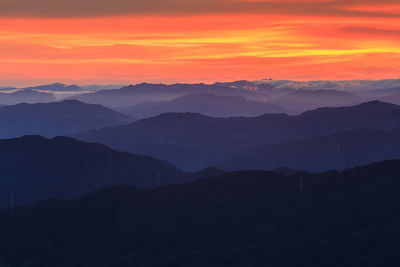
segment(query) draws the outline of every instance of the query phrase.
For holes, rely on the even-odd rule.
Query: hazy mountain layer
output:
[[[49,93],[41,92],[33,90],[19,90],[21,91],[17,91],[10,93],[1,92],[0,95],[0,104],[5,105],[14,105],[20,103],[45,103],[55,101],[55,98],[53,94]]]
[[[400,93],[396,94],[385,97],[381,98],[380,100],[395,104],[400,105]],[[400,90],[398,91],[400,92]]]
[[[175,84],[171,85],[159,84],[151,84],[143,83],[145,84],[132,85],[115,90],[104,90],[94,93],[84,94],[79,96],[75,96],[72,98],[89,103],[100,104],[113,107],[129,107],[133,105],[148,101],[163,101],[170,100],[177,97],[193,93],[199,94],[200,93],[208,93],[217,95],[232,96],[241,96],[251,100],[264,101],[268,99],[268,95],[246,90],[232,88],[224,86],[200,84]]]
[[[200,113],[208,116],[221,117],[244,116],[251,117],[261,115],[267,113],[283,113],[283,109],[276,105],[268,103],[247,100],[243,97],[237,96],[219,96],[211,94],[188,94],[169,101],[153,102],[145,102],[128,108],[120,109],[121,112],[137,118],[141,118],[152,117],[163,113],[174,112],[187,112]]]
[[[86,130],[127,123],[134,119],[122,114],[99,105],[86,104],[75,100],[40,104],[19,104],[12,106],[0,107],[0,138],[8,138],[21,136],[31,134],[39,134],[44,136],[51,137],[58,135],[66,135]]]
[[[332,90],[318,90],[314,91],[308,90],[299,90],[277,98],[272,102],[282,107],[287,111],[293,113],[298,113],[317,108],[324,107],[338,107],[358,104],[363,101],[363,99],[350,93]]]

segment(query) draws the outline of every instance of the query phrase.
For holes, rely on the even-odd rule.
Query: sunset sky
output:
[[[400,0],[391,0],[197,0],[0,0],[0,86],[21,86],[54,82],[86,84],[93,83],[186,82],[208,82],[247,79],[251,80],[264,78],[301,80],[332,79],[371,79],[400,78]]]

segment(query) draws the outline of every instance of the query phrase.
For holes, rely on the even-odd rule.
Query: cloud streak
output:
[[[341,29],[345,32],[362,35],[372,36],[373,37],[380,36],[380,35],[395,39],[400,39],[400,28],[398,29],[386,29],[378,28],[360,27],[349,27]]]
[[[373,7],[398,5],[398,1],[390,0],[315,0],[220,0],[101,0],[14,0],[2,0],[0,3],[0,16],[5,17],[27,17],[52,18],[93,17],[133,15],[183,16],[205,14],[280,14],[350,16],[368,16],[372,17],[389,16],[398,17],[400,14],[393,13],[388,13],[386,9],[378,8],[374,9]]]

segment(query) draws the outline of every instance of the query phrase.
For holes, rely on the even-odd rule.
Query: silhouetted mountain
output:
[[[321,107],[335,107],[358,104],[358,103],[362,102],[362,98],[346,92],[337,91],[333,90],[318,90],[314,91],[310,90],[299,90],[280,97],[272,102],[284,108],[285,110],[297,112],[301,112]]]
[[[66,101],[38,104],[19,104],[12,106],[8,106],[0,108],[0,128],[2,129],[0,133],[0,138],[5,138],[16,137],[31,134],[38,134],[49,137],[60,135],[66,135],[86,130],[127,123],[134,120],[127,116],[102,106],[83,103],[75,100],[70,100]]]
[[[210,177],[217,177],[221,175],[226,173],[226,171],[222,169],[213,167],[207,167],[196,172],[188,173],[185,177],[184,181],[187,182],[197,181],[199,178]]]
[[[10,93],[0,93],[0,104],[7,105],[14,105],[20,103],[45,103],[55,101],[55,98],[53,94],[31,90],[19,90],[21,91],[17,91]]]
[[[149,157],[113,151],[104,145],[83,143],[67,137],[56,137],[52,139],[48,139],[38,136],[26,136],[21,138],[0,140],[0,171],[1,175],[0,198],[0,207],[7,207],[10,202],[9,196],[12,191],[17,204],[21,204],[48,198],[66,198],[77,197],[94,190],[109,185],[129,184],[144,187],[153,187],[181,181],[185,173],[166,162]],[[200,175],[192,174],[189,180],[195,180]]]
[[[90,93],[72,97],[74,98],[88,103],[101,104],[106,106],[119,107],[129,107],[133,105],[148,101],[166,101],[184,95],[195,93],[197,94],[202,93],[208,93],[217,95],[234,96],[242,96],[246,98],[261,101],[267,100],[268,96],[259,94],[245,90],[237,89],[223,86],[200,84],[175,84],[171,85],[159,84],[152,84],[142,83],[144,84],[132,85],[120,89],[110,90],[104,90],[94,93]]]
[[[344,132],[329,136],[310,139],[279,144],[272,144],[254,147],[225,161],[219,165],[225,169],[232,170],[251,169],[268,170],[283,167],[288,167],[299,170],[318,171],[325,171],[335,169],[344,169],[353,166],[363,165],[378,161],[394,159],[400,159],[400,129],[382,131],[378,130],[363,130],[348,132]]]
[[[283,114],[267,114],[252,118],[239,117],[227,118],[214,118],[192,113],[168,113],[153,118],[140,120],[131,124],[90,131],[74,135],[77,139],[105,144],[115,149],[154,156],[168,161],[185,169],[197,169],[213,165],[218,162],[239,153],[248,148],[266,144],[286,142],[314,137],[325,136],[344,131],[349,131],[361,129],[393,129],[400,128],[400,107],[396,105],[375,101],[355,106],[336,108],[322,108],[304,113],[297,116],[291,116]]]
[[[32,87],[23,88],[26,90],[35,90],[54,91],[58,92],[69,91],[80,91],[84,90],[84,89],[76,85],[67,85],[59,83],[52,83],[54,84],[43,85]]]
[[[219,96],[211,94],[191,94],[182,96],[169,101],[155,102],[146,102],[127,108],[118,110],[131,116],[142,118],[150,117],[170,112],[187,112],[200,113],[209,116],[221,117],[244,116],[250,117],[268,113],[283,113],[283,110],[278,106],[267,103],[247,100],[243,97],[237,96]]]
[[[388,161],[346,171],[315,174],[303,173],[292,177],[273,172],[248,171],[225,174],[218,178],[202,179],[195,183],[144,190],[126,186],[109,187],[73,201],[61,201],[51,200],[26,207],[17,207],[12,214],[8,209],[0,213],[0,259],[4,265],[12,267],[21,266],[94,266],[103,267],[144,266],[149,267],[158,266],[295,266],[299,267],[320,266],[332,267],[341,266],[398,266],[400,260],[398,231],[400,218],[398,210],[400,183],[400,161]]]

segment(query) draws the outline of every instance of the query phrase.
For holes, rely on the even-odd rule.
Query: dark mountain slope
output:
[[[0,108],[0,128],[2,129],[0,133],[0,138],[5,138],[16,137],[31,134],[38,134],[49,137],[60,135],[66,135],[90,129],[99,128],[116,125],[129,122],[134,120],[127,116],[102,106],[83,103],[75,100],[40,104],[19,104],[12,106],[8,106]]]
[[[0,140],[0,171],[1,175],[0,194],[0,207],[7,207],[10,202],[10,193],[14,192],[15,200],[17,204],[25,203],[47,198],[67,198],[76,197],[107,185],[128,184],[144,187],[153,187],[183,181],[185,173],[166,162],[149,157],[117,152],[108,148],[103,145],[83,143],[66,137],[59,137],[48,139],[38,136],[26,136],[21,138]],[[188,180],[194,180],[198,175],[194,175]]]
[[[155,102],[146,102],[124,109],[120,109],[120,111],[128,115],[141,118],[150,117],[170,112],[187,112],[200,113],[208,116],[221,117],[246,116],[247,117],[258,116],[267,113],[283,113],[283,110],[279,107],[275,105],[267,103],[247,100],[243,97],[237,96],[219,96],[211,94],[188,94],[169,101]]]
[[[371,101],[359,105],[334,108],[321,108],[305,112],[299,115],[296,121],[298,126],[303,125],[305,126],[305,131],[310,130],[314,131],[315,136],[321,136],[321,133],[325,132],[329,129],[337,129],[333,132],[346,131],[357,129],[397,129],[400,121],[399,113],[400,111],[400,106],[394,104],[377,101]]]
[[[351,166],[364,165],[377,161],[395,159],[400,159],[400,129],[382,131],[378,130],[362,130],[347,132],[343,132],[325,137],[321,137],[279,144],[273,144],[258,146],[247,150],[239,155],[229,159],[218,165],[225,169],[231,170],[252,169],[266,170],[284,167],[288,167],[299,170],[318,171],[325,171],[333,169],[343,169]]]
[[[393,129],[400,128],[400,107],[396,105],[375,101],[355,106],[336,108],[322,108],[307,112],[297,116],[290,116],[283,114],[266,114],[258,117],[248,118],[241,117],[225,118],[214,118],[192,113],[168,113],[149,119],[145,119],[126,125],[85,132],[75,135],[77,139],[105,144],[115,149],[149,155],[164,159],[182,168],[195,169],[211,166],[248,148],[273,143],[279,143],[315,137],[330,135],[338,132],[362,129]]]
[[[30,206],[18,207],[11,215],[9,209],[0,213],[0,258],[6,266],[100,266],[298,266],[397,266],[400,261],[400,241],[399,237],[400,217],[398,210],[400,183],[400,161],[388,161],[346,171],[315,174],[303,173],[304,190],[299,187],[299,175],[291,177],[272,172],[235,172],[211,179],[203,179],[195,183],[145,190],[125,186],[106,188],[74,201],[48,201]]]

